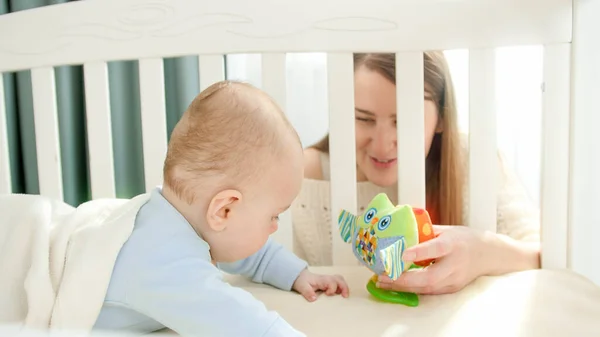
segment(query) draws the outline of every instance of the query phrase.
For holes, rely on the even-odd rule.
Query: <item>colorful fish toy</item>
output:
[[[385,274],[395,281],[403,272],[413,268],[420,268],[429,265],[432,261],[422,261],[409,265],[405,264],[402,258],[405,249],[433,238],[434,234],[429,214],[426,210],[405,205],[394,205],[385,193],[380,193],[373,198],[362,215],[357,216],[345,210],[341,211],[338,218],[338,226],[342,239],[347,243],[351,243],[353,254],[361,263],[376,274],[367,283],[367,290],[375,297],[385,301],[404,304],[410,306],[417,306],[419,302],[418,294],[412,293],[391,291],[378,288],[375,285],[378,275]]]

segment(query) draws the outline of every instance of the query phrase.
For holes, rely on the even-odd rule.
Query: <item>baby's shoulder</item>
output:
[[[144,231],[134,231],[131,237],[123,246],[116,259],[112,277],[115,284],[121,283],[121,287],[128,288],[132,285],[141,286],[141,284],[148,286],[171,277],[178,279],[180,284],[185,279],[197,275],[207,275],[219,272],[211,262],[210,250],[206,242],[193,233],[179,233],[161,238],[154,235],[145,235]]]

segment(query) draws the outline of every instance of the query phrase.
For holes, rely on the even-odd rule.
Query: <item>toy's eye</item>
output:
[[[364,222],[366,223],[370,223],[370,221],[374,218],[376,214],[376,210],[375,208],[371,208],[365,213],[364,218]]]
[[[388,215],[381,218],[378,223],[378,228],[381,232],[382,231],[388,228],[391,223],[391,216]]]

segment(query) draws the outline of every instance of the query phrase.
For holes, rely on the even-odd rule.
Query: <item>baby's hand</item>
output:
[[[315,301],[317,297],[316,291],[323,291],[330,296],[337,294],[341,294],[345,298],[349,296],[349,291],[347,283],[341,275],[321,275],[315,274],[306,269],[300,273],[300,274],[294,283],[292,289],[298,292],[310,302]]]

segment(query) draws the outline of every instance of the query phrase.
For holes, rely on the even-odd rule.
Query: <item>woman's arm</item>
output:
[[[508,236],[518,241],[539,243],[540,239],[540,218],[539,207],[536,206],[515,172],[506,162],[502,155],[499,155],[499,190],[497,196],[497,232]]]
[[[490,242],[490,269],[487,274],[492,275],[499,275],[511,272],[540,268],[540,224],[539,207],[535,206],[530,196],[512,168],[507,165],[506,161],[500,153],[499,158],[499,189],[497,199],[497,233]]]
[[[499,187],[497,208],[498,212],[497,233],[480,231],[466,226],[434,226],[436,238],[407,249],[403,255],[406,262],[435,259],[436,263],[424,269],[405,272],[393,283],[387,276],[380,276],[378,287],[400,291],[408,291],[426,294],[440,294],[458,291],[478,277],[485,275],[500,275],[512,272],[540,268],[540,236],[539,213],[516,176],[500,157]]]
[[[540,268],[540,242],[530,242],[518,241],[512,238],[502,234],[494,234],[494,237],[490,240],[488,255],[489,253],[489,270],[484,274],[494,276],[514,272]]]
[[[403,259],[407,262],[435,259],[435,263],[423,269],[415,269],[404,272],[394,281],[382,274],[378,280],[377,286],[383,289],[391,289],[397,291],[405,291],[423,294],[438,294],[451,293],[460,290],[480,276],[487,275],[499,275],[511,272],[535,268],[539,263],[539,256],[538,251],[531,243],[519,242],[504,235],[475,229],[463,226],[440,226],[434,225],[435,238],[407,249],[403,255]]]

